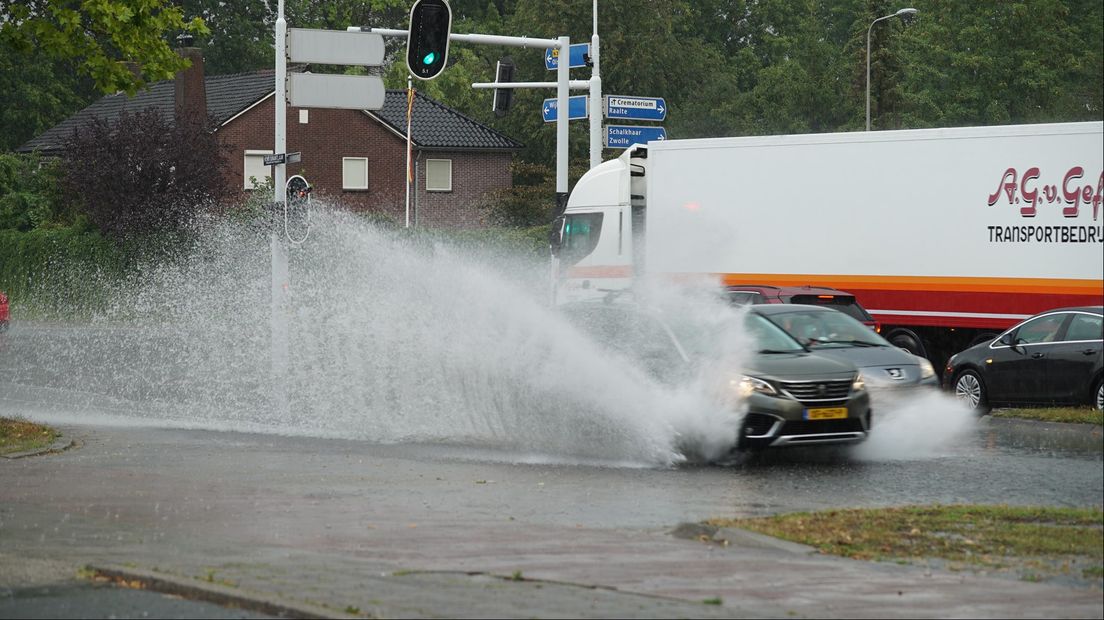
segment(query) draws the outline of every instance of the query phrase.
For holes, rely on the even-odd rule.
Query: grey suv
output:
[[[870,399],[859,371],[852,363],[819,355],[810,351],[780,328],[758,314],[746,312],[744,327],[753,339],[756,349],[744,369],[734,370],[723,389],[733,389],[747,406],[737,449],[754,449],[800,445],[853,443],[864,440],[871,428]],[[561,307],[568,319],[608,348],[638,362],[645,370],[662,381],[677,382],[691,377],[705,364],[717,363],[716,335],[685,320],[667,318],[633,304],[592,302],[569,304]]]

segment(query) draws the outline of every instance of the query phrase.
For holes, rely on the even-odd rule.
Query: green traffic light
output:
[[[425,55],[422,61],[424,65],[431,65],[435,61],[436,57],[436,52],[430,52]]]

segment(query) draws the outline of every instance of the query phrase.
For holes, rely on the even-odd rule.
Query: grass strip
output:
[[[50,427],[18,419],[0,417],[0,454],[12,454],[42,448],[50,445],[59,435],[58,431]]]
[[[711,519],[708,524],[720,527],[736,527],[811,546],[824,553],[857,559],[917,563],[934,559],[941,560],[952,570],[1018,571],[1021,579],[1036,581],[1057,577],[1066,577],[1083,582],[1101,579],[1104,562],[1104,513],[1098,508],[1017,507],[1002,505],[934,505],[870,509],[848,509],[741,519]]]

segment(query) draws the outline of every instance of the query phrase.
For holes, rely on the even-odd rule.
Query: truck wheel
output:
[[[982,343],[989,342],[996,338],[999,334],[995,332],[985,332],[975,337],[970,343],[967,348],[975,346]]]
[[[974,370],[965,370],[957,376],[954,382],[954,394],[956,398],[981,416],[987,413],[992,409],[988,403],[986,391],[983,381],[980,376]]]
[[[910,330],[904,329],[900,329],[891,333],[887,339],[892,345],[902,348],[919,357],[927,358],[927,354],[925,349],[919,336]]]

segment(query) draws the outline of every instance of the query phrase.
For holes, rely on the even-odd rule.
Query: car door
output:
[[[1085,400],[1095,369],[1099,367],[1104,341],[1104,319],[1101,315],[1085,312],[1071,312],[1071,317],[1059,341],[1053,345],[1047,355],[1047,390],[1046,399],[1054,402],[1075,403],[1081,400]]]
[[[1001,338],[1006,342],[995,342],[993,346],[992,362],[987,365],[989,396],[990,402],[1037,402],[1044,398],[1046,381],[1046,360],[1051,348],[1055,345],[1062,327],[1070,315],[1064,313],[1051,313],[1030,319],[1008,333],[1009,338]]]

